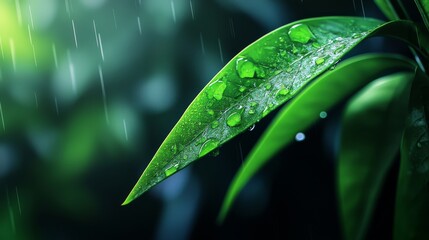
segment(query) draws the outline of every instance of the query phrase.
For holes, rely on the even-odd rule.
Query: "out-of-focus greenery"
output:
[[[271,174],[262,175],[253,182],[244,196],[259,196],[237,211],[228,226],[218,227],[213,223],[221,202],[221,197],[235,170],[241,164],[240,151],[247,152],[254,137],[246,137],[225,146],[218,157],[209,159],[200,167],[213,169],[209,173],[190,169],[173,177],[131,207],[120,207],[122,200],[168,132],[195,95],[230,58],[264,33],[294,20],[321,15],[362,15],[362,9],[353,1],[265,1],[137,0],[130,1],[96,0],[1,0],[0,5],[0,231],[0,239],[66,239],[121,238],[138,234],[147,238],[165,239],[208,238],[244,238],[263,232],[274,236],[284,230],[274,227],[291,219],[278,219],[280,202],[269,197],[280,193],[270,189]],[[301,227],[289,229],[289,236],[299,236],[305,229],[324,234],[332,239],[338,237],[337,225],[328,226],[322,218],[328,216],[324,209],[312,210],[301,206],[298,221]],[[318,193],[319,199],[314,206],[324,206],[332,197]],[[378,15],[371,1],[364,5],[367,14]],[[313,210],[319,214],[307,223],[304,216]],[[366,48],[373,49],[382,45],[382,40],[369,43]],[[221,171],[225,177],[215,184],[212,180]],[[258,127],[248,135],[258,134]],[[290,206],[301,205],[300,199]]]

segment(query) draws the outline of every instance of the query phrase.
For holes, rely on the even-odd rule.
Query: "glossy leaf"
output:
[[[385,28],[389,28],[392,32],[386,31],[386,33],[409,33],[401,27],[410,27],[397,22],[384,24],[378,20],[346,17],[328,17],[303,20],[289,24],[266,35],[242,51],[227,64],[208,84],[190,105],[184,114],[160,147],[148,166],[123,204],[127,204],[153,186],[197,159],[205,155],[252,125],[273,110],[295,95],[310,81],[332,66],[346,53],[365,38]],[[391,28],[398,24],[398,28]]]
[[[391,2],[391,0],[376,0],[374,1],[378,7],[389,20],[398,20],[399,18]]]
[[[365,85],[387,70],[397,69],[414,69],[414,65],[405,59],[395,55],[378,55],[369,54],[349,59],[340,64],[332,71],[327,72],[310,85],[300,94],[281,110],[252,150],[244,163],[235,177],[229,189],[223,204],[219,220],[222,220],[225,216],[239,192],[249,180],[266,162],[287,145],[293,141],[297,132],[304,131],[318,120],[320,112],[328,110],[347,96]]]
[[[394,239],[400,240],[417,239],[429,239],[429,143],[428,120],[429,100],[428,96],[429,88],[429,80],[425,77],[420,77],[413,86],[409,110],[401,146],[401,163],[397,188],[394,229]]]
[[[372,19],[337,17],[329,17],[304,20],[289,24],[266,35],[246,48],[235,57],[216,75],[193,101],[161,146],[124,203],[128,203],[157,183],[199,158],[205,155],[252,125],[278,106],[288,100],[308,82],[334,64],[347,52],[380,26],[382,22]]]
[[[366,234],[377,199],[387,173],[392,164],[399,149],[402,132],[405,122],[410,92],[414,74],[408,73],[400,73],[383,77],[371,83],[356,95],[349,103],[344,113],[338,169],[338,184],[339,202],[345,239],[365,239]]]

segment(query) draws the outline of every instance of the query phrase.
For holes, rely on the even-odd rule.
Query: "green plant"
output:
[[[321,112],[328,110],[351,94],[360,90],[347,104],[342,123],[342,132],[338,171],[338,192],[345,239],[364,239],[377,197],[387,172],[399,148],[401,152],[401,165],[398,179],[394,233],[395,239],[428,238],[429,199],[429,137],[427,127],[429,100],[425,94],[429,86],[429,81],[426,72],[428,66],[429,2],[424,0],[415,1],[425,26],[410,20],[409,15],[401,2],[375,1],[390,21],[384,22],[375,19],[351,17],[327,17],[302,20],[284,26],[266,35],[243,50],[227,64],[207,85],[193,101],[162,144],[137,183],[123,204],[127,204],[160,182],[196,160],[208,154],[230,139],[247,129],[276,108],[283,107],[251,152],[232,183],[225,200],[219,219],[224,218],[238,193],[253,175],[276,153],[293,141],[295,134],[308,128],[318,120]],[[362,41],[373,36],[385,36],[399,39],[408,44],[416,59],[412,61],[404,56],[389,54],[364,54],[338,63],[346,54]]]

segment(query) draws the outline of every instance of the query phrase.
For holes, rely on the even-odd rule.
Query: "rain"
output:
[[[247,201],[248,205],[237,206],[229,227],[219,227],[214,223],[221,199],[226,189],[238,167],[243,163],[270,119],[249,127],[238,140],[233,139],[218,150],[219,141],[204,138],[198,153],[203,159],[180,172],[181,167],[170,162],[167,180],[128,206],[120,205],[165,138],[198,93],[238,52],[265,34],[285,24],[307,16],[299,13],[316,9],[303,1],[292,2],[271,0],[242,2],[238,1],[160,0],[111,1],[103,0],[8,0],[0,2],[0,179],[4,190],[0,197],[0,239],[67,239],[98,238],[191,239],[226,238],[251,238],[264,231],[269,236],[283,232],[266,226],[281,226],[279,214],[287,211],[282,206],[286,194],[276,190],[270,184],[278,181],[279,177],[266,172],[261,173],[257,182],[258,189],[249,188],[247,194],[254,196],[262,189],[268,194]],[[315,140],[308,132],[295,134],[298,147],[279,157],[299,161],[303,145]],[[244,120],[239,111],[223,121],[210,121],[212,128],[241,125]],[[316,5],[337,16],[360,8],[353,0],[353,6],[348,2],[338,10]],[[364,5],[360,0],[362,16],[373,14],[374,5]],[[336,117],[327,110],[320,113],[323,124]],[[205,106],[208,114],[217,114],[219,110]],[[311,217],[311,210],[300,207],[299,210]],[[182,146],[178,143],[176,151],[180,152]],[[319,223],[330,230],[335,228]],[[250,89],[240,88],[244,94]],[[268,89],[277,86],[263,85]],[[281,209],[278,214],[271,210]],[[316,213],[325,216],[325,211]]]

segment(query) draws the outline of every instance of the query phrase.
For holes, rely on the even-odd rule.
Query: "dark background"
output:
[[[343,104],[328,112],[328,116],[305,133],[306,139],[293,144],[272,160],[244,189],[223,225],[216,225],[216,218],[225,193],[233,177],[249,151],[275,114],[271,114],[257,124],[254,130],[246,132],[221,147],[219,155],[205,157],[157,186],[128,206],[120,205],[165,137],[188,105],[204,85],[237,53],[256,39],[280,26],[299,19],[329,15],[344,15],[383,18],[372,1],[362,1],[306,0],[220,0],[214,1],[192,0],[132,0],[128,1],[98,0],[6,0],[0,2],[0,40],[2,51],[0,62],[0,101],[5,127],[0,126],[0,239],[121,239],[131,237],[139,239],[257,239],[261,238],[288,239],[341,239],[335,188],[335,158],[338,145],[339,123]],[[369,236],[374,239],[388,239],[391,228],[396,166],[392,171],[378,205]],[[406,48],[394,40],[375,38],[360,46],[348,56],[373,51],[406,52]],[[103,56],[94,31],[94,22],[102,42]],[[99,69],[104,77],[100,82]]]

